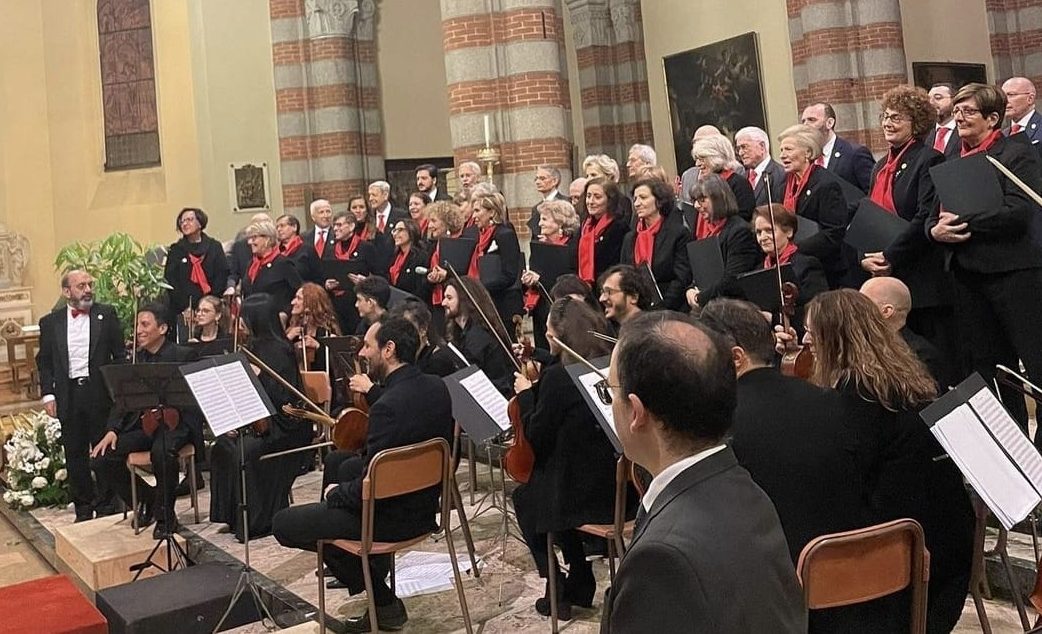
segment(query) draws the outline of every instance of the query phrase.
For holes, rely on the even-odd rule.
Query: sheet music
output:
[[[219,436],[261,419],[268,417],[270,413],[251,382],[246,370],[241,363],[229,363],[185,374],[185,379],[215,436]]]
[[[484,372],[480,370],[458,382],[467,390],[475,401],[504,432],[511,428],[509,417],[507,410],[508,400],[498,391]]]
[[[968,400],[970,405],[1017,464],[1038,493],[1042,496],[1042,457],[991,390],[983,389]]]
[[[592,402],[597,404],[598,409],[611,428],[613,434],[618,437],[616,425],[613,416],[612,407],[603,403],[597,394],[595,386],[603,378],[597,373],[591,371],[580,376],[579,379],[583,387],[592,398]]]
[[[970,405],[964,403],[953,410],[930,428],[932,432],[977,493],[1007,529],[1025,518],[1042,499],[1038,493],[990,435]]]
[[[271,415],[258,393],[245,367],[240,363],[230,363],[217,366],[216,373],[233,403],[241,419],[243,424],[255,422]]]

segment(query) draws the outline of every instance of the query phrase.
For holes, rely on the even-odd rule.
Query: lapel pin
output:
[[[266,264],[266,268],[270,268],[272,267],[272,263],[270,262]]]
[[[839,158],[841,155],[842,154],[838,151],[837,150],[834,154],[835,159],[836,158]]]
[[[907,164],[905,163],[904,162],[901,166],[902,171],[903,170],[907,168]]]
[[[806,192],[806,196],[810,196],[811,194],[811,190],[808,189]]]
[[[99,321],[103,319],[103,315],[98,313],[97,318]]]
[[[187,258],[183,258],[182,261],[182,263],[186,263],[188,262]]]

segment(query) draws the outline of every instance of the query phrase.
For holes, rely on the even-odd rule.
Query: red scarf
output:
[[[734,171],[730,169],[724,169],[718,174],[722,179],[729,184],[729,180],[734,173]]]
[[[997,142],[998,139],[1002,137],[1002,134],[1000,130],[994,130],[990,135],[983,140],[979,145],[974,148],[970,148],[963,141],[961,144],[960,156],[963,157],[986,151]]]
[[[817,164],[811,163],[804,175],[802,177],[794,172],[789,172],[786,177],[785,193],[783,201],[783,206],[790,212],[795,214],[798,201],[815,169],[819,168]]]
[[[581,279],[592,285],[595,281],[595,244],[603,236],[614,220],[610,213],[605,213],[598,218],[591,216],[586,219],[582,228],[578,249],[578,274]]]
[[[334,248],[334,255],[337,260],[349,260],[354,256],[352,255],[357,249],[362,239],[360,235],[354,234],[351,241],[346,249],[343,248],[343,241],[336,241]]]
[[[406,250],[399,250],[394,261],[389,270],[390,278],[391,285],[397,285],[398,280],[405,263],[408,253]]]
[[[419,224],[421,236],[425,238],[427,237],[428,233],[429,219],[424,217]]]
[[[432,285],[431,302],[433,306],[440,306],[443,299],[443,285],[439,283]],[[433,269],[440,264],[440,239],[436,244],[429,263],[429,269]]]
[[[715,221],[711,221],[705,218],[703,214],[699,213],[696,219],[695,239],[699,240],[714,236],[719,235],[722,231],[727,221],[726,217]]]
[[[280,247],[282,254],[286,257],[290,257],[302,246],[303,242],[302,238],[298,235],[295,235]]]
[[[189,277],[190,281],[199,286],[205,296],[211,293],[211,286],[202,265],[206,256],[197,256],[192,254],[188,254],[188,258],[191,265],[191,269]]]
[[[779,258],[782,265],[788,264],[791,260],[792,256],[797,252],[798,248],[794,242],[789,242],[779,253]],[[774,267],[773,258],[773,253],[769,253],[765,258],[763,266],[764,269],[768,269]]]
[[[869,196],[870,200],[893,214],[897,213],[893,198],[893,182],[902,158],[913,143],[913,139],[909,139],[895,154],[895,147],[888,152],[888,157],[882,168],[878,171]]]
[[[266,266],[273,262],[276,258],[280,256],[278,249],[273,249],[264,257],[253,256],[247,273],[251,283],[254,283],[262,267]]]
[[[635,265],[639,266],[652,261],[654,249],[654,239],[662,228],[663,220],[662,216],[658,216],[660,217],[649,227],[643,219],[638,221],[636,229],[636,236],[634,244],[633,259]]]
[[[538,286],[533,286],[525,289],[523,298],[524,302],[524,309],[527,313],[531,313],[538,304],[543,294],[539,290]],[[569,241],[569,236],[558,234],[555,238],[545,239],[540,235],[540,241],[547,244],[551,244],[561,246],[567,245]]]
[[[468,276],[477,279],[479,278],[479,272],[478,261],[482,258],[492,242],[496,227],[495,223],[490,225],[484,229],[480,230],[478,242],[472,255],[468,270]]]

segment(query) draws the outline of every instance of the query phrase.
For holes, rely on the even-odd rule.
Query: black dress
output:
[[[507,328],[512,322],[513,316],[523,314],[523,307],[520,277],[523,260],[517,236],[513,228],[507,224],[497,224],[492,239],[484,254],[479,259],[480,282],[484,285],[493,301],[500,318]]]
[[[274,513],[289,506],[288,496],[294,480],[313,455],[310,451],[296,453],[259,463],[261,455],[310,444],[313,433],[311,424],[287,417],[281,410],[284,404],[297,402],[296,397],[277,380],[262,372],[259,379],[277,413],[270,420],[270,431],[264,436],[255,435],[250,427],[240,431],[245,455],[250,539],[270,534]],[[210,521],[230,526],[241,543],[245,539],[239,511],[239,448],[237,440],[224,435],[217,439],[211,453],[211,494]],[[273,370],[299,389],[301,383],[292,348],[287,341],[259,340],[251,343],[251,351]]]
[[[200,242],[193,243],[183,237],[169,247],[164,268],[164,278],[172,287],[169,291],[171,311],[177,316],[190,305],[197,306],[200,298],[207,294],[217,296],[223,295],[229,275],[229,264],[222,246],[220,242],[202,233]],[[190,279],[192,269],[191,256],[202,258],[201,265],[210,288],[207,292]]]

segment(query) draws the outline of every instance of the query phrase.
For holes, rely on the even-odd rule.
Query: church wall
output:
[[[988,81],[1001,82],[1004,78],[994,77],[993,60],[991,52],[985,3],[962,0],[901,0],[900,5],[902,17],[904,44],[909,76],[912,77],[912,62],[950,62],[986,64]]]
[[[573,33],[573,27],[570,10],[565,9],[561,12],[564,20],[565,46],[565,53],[570,95],[573,138],[573,178],[579,176],[581,171],[581,164],[586,155],[586,144],[583,132],[585,127],[582,103],[582,85],[579,80],[580,74],[577,55]],[[561,191],[566,192],[569,183],[561,183]]]

